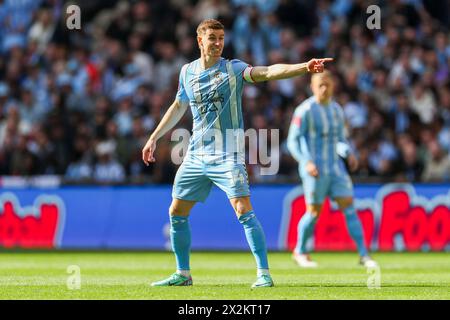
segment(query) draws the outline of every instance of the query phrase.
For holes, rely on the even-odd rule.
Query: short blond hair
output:
[[[196,32],[197,30],[197,35],[200,36],[205,34],[207,29],[222,30],[224,30],[225,29],[223,25],[220,21],[213,19],[206,19],[208,20],[203,20],[198,26]]]
[[[334,81],[334,77],[332,73],[328,70],[324,70],[323,72],[319,73],[313,73],[311,76],[311,82],[312,82],[314,78],[328,78],[333,81]]]

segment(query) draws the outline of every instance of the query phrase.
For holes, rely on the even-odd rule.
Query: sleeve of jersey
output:
[[[179,77],[178,90],[176,96],[176,97],[180,102],[187,103],[189,102],[189,99],[186,92],[184,83],[185,81],[187,66],[189,65],[184,65],[181,70],[180,73]]]
[[[287,142],[287,147],[292,156],[299,162],[303,159],[309,161],[307,160],[312,160],[306,140],[305,134],[306,130],[305,131],[307,119],[303,113],[295,112],[290,125]]]
[[[233,70],[236,75],[241,74],[243,79],[247,82],[251,83],[255,82],[251,74],[253,67],[246,63],[240,60],[236,59],[235,58],[232,62]]]
[[[256,81],[253,79],[252,74],[253,67],[252,66],[248,66],[244,69],[243,76],[244,80],[247,82],[251,83],[255,83]]]

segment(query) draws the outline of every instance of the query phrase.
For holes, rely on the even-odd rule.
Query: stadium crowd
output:
[[[329,67],[338,80],[334,98],[342,105],[348,124],[348,138],[360,161],[360,168],[352,177],[359,182],[415,181],[450,181],[450,6],[448,1],[430,0],[363,1],[251,0],[158,0],[146,1],[82,0],[75,2],[81,7],[81,29],[69,30],[66,25],[66,3],[61,0],[0,0],[0,176],[61,175],[67,183],[172,183],[177,167],[171,160],[171,143],[159,142],[156,157],[156,163],[146,168],[141,159],[141,148],[175,96],[181,66],[199,56],[195,30],[200,21],[207,18],[218,18],[226,27],[225,58],[238,58],[252,65],[304,62],[313,57],[335,57]],[[310,95],[308,76],[245,86],[243,104],[246,128],[280,130],[279,174],[262,176],[257,165],[248,165],[251,182],[289,183],[298,182],[297,165],[286,149],[286,139],[293,109]],[[366,8],[375,3],[381,8],[381,29],[368,30]],[[191,117],[188,111],[178,127],[191,128]]]

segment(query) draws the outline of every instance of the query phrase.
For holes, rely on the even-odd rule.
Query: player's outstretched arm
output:
[[[308,73],[319,73],[324,71],[325,65],[326,62],[330,62],[334,60],[333,58],[324,58],[316,59],[314,58],[309,61],[304,63],[294,64],[276,64],[269,66],[257,66],[252,68],[251,73],[251,78],[256,82],[260,82],[264,81],[284,79],[293,77],[301,75]]]
[[[154,153],[156,148],[156,144],[157,140],[175,126],[182,117],[186,111],[188,104],[182,103],[177,99],[172,104],[168,109],[158,125],[147,141],[142,151],[142,159],[144,163],[148,166],[151,162],[155,162]]]

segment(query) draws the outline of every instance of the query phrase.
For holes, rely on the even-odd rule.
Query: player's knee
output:
[[[245,198],[236,198],[238,199],[234,199],[231,201],[234,209],[237,216],[239,216],[248,212],[252,210],[252,207],[250,203],[249,199]]]
[[[235,208],[235,213],[239,216],[246,213],[250,211],[250,210],[245,204],[239,203],[238,203]]]
[[[311,210],[310,213],[313,217],[318,218],[320,215],[320,210]]]
[[[337,202],[340,209],[340,210],[344,210],[353,204],[353,198],[351,197],[346,198],[336,199],[336,203]]]
[[[181,207],[173,204],[169,207],[169,214],[172,216],[188,216],[190,212],[184,209],[180,208]]]

